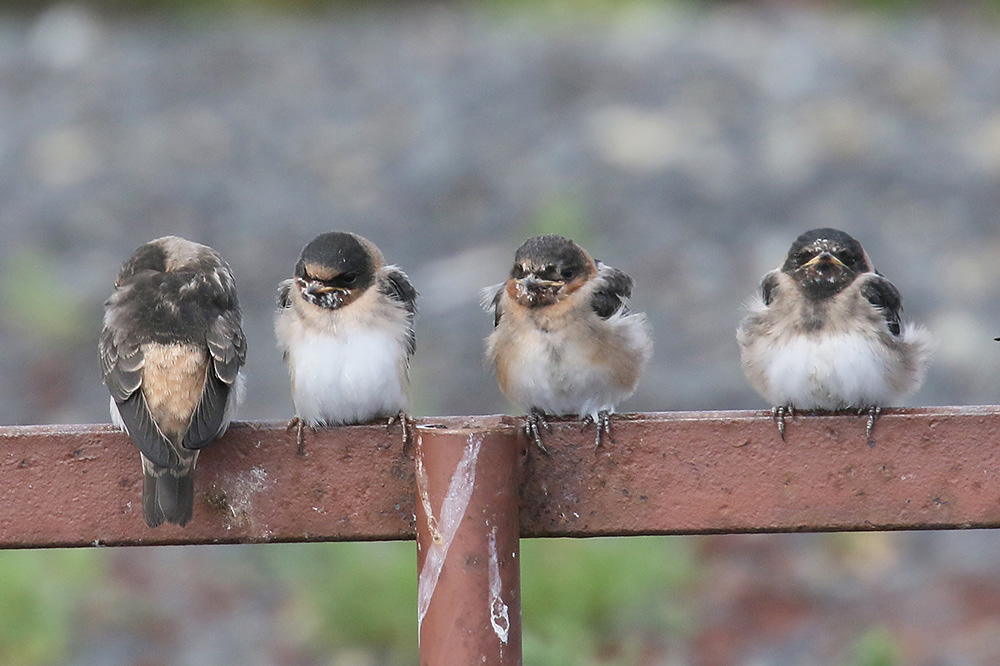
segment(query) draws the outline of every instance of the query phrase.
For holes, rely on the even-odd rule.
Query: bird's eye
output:
[[[560,273],[561,278],[564,280],[569,280],[573,278],[575,273],[572,268],[567,267],[563,269]]]
[[[340,280],[343,284],[347,285],[351,285],[357,282],[358,276],[358,272],[351,272],[340,275]]]

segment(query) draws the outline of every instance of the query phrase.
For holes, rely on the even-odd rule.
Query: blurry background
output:
[[[999,402],[1000,266],[1000,5],[996,0],[771,2],[637,0],[332,3],[319,0],[123,0],[76,4],[0,1],[0,399],[0,424],[106,422],[108,407],[95,353],[103,305],[121,263],[139,243],[173,233],[217,247],[237,273],[249,342],[249,398],[241,418],[274,421],[292,416],[286,373],[272,342],[271,317],[276,283],[289,275],[300,248],[322,230],[351,229],[369,237],[410,274],[421,295],[414,374],[415,415],[510,412],[480,357],[492,319],[477,309],[478,288],[503,280],[516,246],[534,232],[562,232],[637,279],[633,306],[648,313],[657,343],[652,365],[624,411],[767,408],[742,378],[734,335],[742,304],[802,230],[838,226],[861,239],[878,268],[902,290],[907,317],[927,324],[940,341],[926,385],[908,404],[993,404]],[[1000,664],[1000,534],[970,532],[528,541],[523,546],[525,655],[527,664],[937,666]],[[415,549],[408,543],[204,547],[0,553],[0,664],[187,664],[391,666],[416,662]]]

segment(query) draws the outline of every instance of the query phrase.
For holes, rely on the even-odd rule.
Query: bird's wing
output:
[[[763,276],[760,286],[760,294],[762,302],[766,306],[771,304],[775,294],[775,290],[779,285],[778,271],[772,271]]]
[[[280,283],[277,294],[277,304],[279,309],[285,309],[291,306],[291,291],[294,281],[290,279],[289,280],[285,280]]]
[[[205,383],[200,401],[194,412],[182,444],[185,449],[200,449],[219,435],[225,423],[229,395],[237,380],[239,371],[245,362],[246,354],[246,340],[242,330],[239,311],[232,308],[219,315],[208,330],[206,340],[210,361]]]
[[[403,305],[408,315],[408,325],[407,350],[408,356],[412,356],[416,347],[416,341],[413,323],[417,307],[416,304],[418,293],[409,280],[408,276],[401,270],[393,266],[388,266],[383,274],[383,279],[379,280],[379,290],[385,295]]]
[[[597,261],[598,273],[596,278],[598,282],[591,301],[591,307],[597,315],[603,319],[607,319],[620,310],[627,310],[626,301],[631,296],[632,288],[634,283],[632,278],[622,271]]]
[[[867,278],[861,288],[862,295],[874,306],[879,309],[887,324],[888,329],[893,335],[900,336],[901,328],[900,316],[902,309],[901,294],[892,283],[879,274],[875,273]]]
[[[506,282],[504,282],[484,288],[480,291],[480,304],[483,309],[488,312],[492,311],[494,315],[494,326],[496,327],[499,323],[503,314],[501,304],[501,296],[504,290]]]
[[[180,464],[180,460],[172,445],[159,428],[151,416],[141,388],[144,359],[141,349],[137,346],[123,344],[117,337],[113,328],[105,326],[99,342],[103,379],[109,389],[128,434],[145,457],[158,467],[175,467]]]

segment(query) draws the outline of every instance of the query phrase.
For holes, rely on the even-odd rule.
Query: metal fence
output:
[[[239,423],[201,455],[197,472],[195,517],[187,527],[146,528],[141,516],[139,457],[126,436],[110,426],[0,426],[0,548],[332,541],[416,539],[421,664],[521,664],[519,541],[520,537],[583,537],[616,535],[983,528],[1000,527],[1000,406],[886,409],[876,426],[874,447],[866,444],[865,418],[848,415],[799,415],[788,423],[786,442],[780,439],[769,413],[742,411],[653,413],[615,416],[612,441],[594,449],[592,432],[582,430],[579,421],[553,419],[545,454],[523,439],[518,418],[491,416],[419,418],[412,441],[404,444],[398,426],[366,425],[305,431],[304,453],[297,450],[295,432],[275,423]]]

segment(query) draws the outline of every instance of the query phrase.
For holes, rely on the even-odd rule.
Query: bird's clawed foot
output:
[[[542,429],[551,432],[551,427],[545,418],[545,413],[541,410],[533,407],[525,418],[524,430],[526,437],[533,441],[542,452],[547,454],[548,452],[543,443],[541,433]]]
[[[616,443],[611,433],[611,413],[607,410],[603,410],[598,413],[596,417],[589,415],[583,419],[583,426],[585,427],[591,423],[595,423],[597,430],[595,440],[595,450],[599,448],[602,442],[602,438],[606,433],[608,440],[612,443]]]
[[[294,428],[296,431],[297,455],[302,457],[306,456],[304,438],[304,431],[305,421],[297,416],[291,419],[286,427],[286,431],[290,431]]]
[[[870,406],[859,408],[859,415],[868,414],[868,418],[866,430],[866,440],[869,447],[874,447],[875,443],[872,434],[875,424],[881,412],[881,407],[877,405],[872,405]]]
[[[776,423],[779,434],[782,441],[785,441],[785,418],[786,414],[794,419],[795,415],[794,406],[790,404],[788,405],[778,405],[772,407],[772,416]]]
[[[404,448],[410,443],[413,424],[412,416],[401,410],[398,414],[388,417],[387,423],[387,427],[390,427],[398,421],[400,425],[402,433],[402,443]]]

